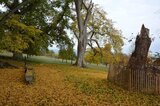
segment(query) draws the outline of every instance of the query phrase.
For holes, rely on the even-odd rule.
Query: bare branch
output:
[[[89,39],[88,41],[92,42],[93,41],[94,41],[100,50],[101,58],[103,57],[102,50],[97,40],[95,39]]]
[[[68,26],[72,31],[79,42],[79,37],[75,30],[70,26]]]
[[[73,31],[73,32],[79,42],[79,38],[75,31]]]
[[[92,36],[91,34],[90,39],[92,39],[94,34],[96,33],[94,31],[90,31],[92,32]]]
[[[88,8],[87,9],[86,8],[87,12],[84,22],[84,26],[86,26],[89,20],[90,14],[91,16],[92,9],[94,5],[92,2],[93,1],[91,1]]]
[[[82,3],[86,10],[88,10],[88,9],[85,3],[84,4],[84,0]]]
[[[92,46],[92,43],[88,43],[89,47],[90,46],[94,53],[94,57],[96,55],[98,51]]]
[[[88,40],[93,41],[97,44],[98,48],[101,48],[97,40],[95,39],[90,39]]]

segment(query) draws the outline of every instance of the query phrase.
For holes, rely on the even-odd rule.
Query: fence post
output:
[[[129,75],[128,88],[130,92],[131,90],[131,70],[130,68],[128,72],[130,73],[128,73]]]

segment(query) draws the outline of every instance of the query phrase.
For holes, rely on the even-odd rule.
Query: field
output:
[[[26,84],[24,80],[24,73],[23,66],[22,62],[19,62],[11,60],[6,60],[12,64],[18,66],[18,69],[9,69],[11,68],[4,69],[0,69],[0,106],[35,106],[33,105],[42,106],[73,106],[71,105],[78,106],[158,106],[160,102],[160,96],[156,95],[136,94],[138,93],[130,92],[126,91],[119,87],[114,85],[107,81],[107,71],[100,70],[91,68],[84,69],[75,67],[68,64],[54,64],[56,63],[48,64],[35,62],[30,63],[30,66],[34,68],[36,75],[36,81],[31,85]]]

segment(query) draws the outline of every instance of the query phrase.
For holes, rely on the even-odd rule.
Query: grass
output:
[[[87,69],[79,68],[66,64],[35,64],[30,63],[34,69],[36,74],[36,81],[31,85],[27,85],[24,81],[24,76],[23,63],[11,60],[4,60],[10,62],[15,65],[20,67],[17,69],[0,69],[0,106],[6,106],[4,105],[13,106],[27,106],[31,105],[44,106],[71,106],[75,105],[80,106],[158,106],[160,102],[160,96],[156,95],[137,94],[137,93],[125,91],[125,90],[107,81],[107,71],[100,71],[96,69]]]
[[[27,59],[27,60],[33,63],[40,63],[53,64],[70,64],[68,63],[64,63],[60,60],[62,59],[56,59],[51,57],[41,56],[32,56]]]
[[[34,63],[41,64],[45,63],[46,64],[68,64],[68,65],[72,63],[71,62],[70,60],[67,60],[67,63],[65,59],[62,63],[62,59],[57,59],[52,57],[40,56],[32,56],[26,60],[29,60],[27,61]],[[101,65],[91,64],[87,64],[87,68],[95,69],[103,71],[107,71],[107,69],[105,65],[99,64]],[[75,63],[75,61],[72,62],[73,63]]]
[[[26,60],[28,61],[35,64],[44,64],[42,63],[49,64],[71,64],[71,60],[70,62],[70,60],[67,60],[67,63],[65,59],[62,63],[62,59],[57,59],[52,57],[42,56],[31,56]],[[87,66],[88,68],[95,69],[103,71],[107,71],[107,69],[105,65],[99,64],[100,65],[92,64],[87,64]],[[12,58],[12,56],[13,54],[9,52],[2,52],[4,53],[0,53],[0,56],[4,56],[8,58]],[[26,56],[26,54],[23,54],[23,56]],[[73,63],[75,63],[75,61],[72,62]]]

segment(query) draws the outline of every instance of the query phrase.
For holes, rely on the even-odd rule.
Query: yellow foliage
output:
[[[11,35],[13,36],[8,35],[4,36],[3,39],[0,44],[4,44],[2,46],[4,47],[1,47],[9,51],[13,51],[19,53],[21,53],[23,49],[27,48],[28,46],[28,44],[23,40],[22,36],[17,34],[18,35]]]
[[[47,106],[60,106],[58,105],[65,106],[63,105],[74,106],[72,105],[81,106],[85,105],[88,106],[115,106],[119,105],[138,106],[155,106],[159,105],[160,96],[149,95],[139,94],[131,92],[126,91],[106,81],[107,73],[103,71],[88,69],[77,68],[77,67],[66,65],[58,65],[52,64],[48,65],[42,64],[34,64],[33,66],[35,70],[36,76],[36,80],[34,84],[30,85],[25,84],[24,79],[24,72],[22,67],[23,65],[22,63],[13,61],[17,65],[22,66],[18,69],[0,69],[0,106],[25,106],[23,105],[30,106],[42,105]]]
[[[0,39],[0,49],[8,50],[9,51],[14,52],[21,53],[28,48],[31,44],[36,47],[34,48],[41,46],[39,45],[43,45],[41,41],[44,40],[40,35],[42,32],[42,31],[38,29],[34,26],[28,26],[23,23],[19,22],[20,19],[19,15],[13,15],[11,19],[7,21],[5,27],[6,27],[5,32]],[[38,44],[37,46],[37,41],[38,42],[41,42],[39,43]],[[36,46],[32,44],[35,44],[36,42]]]

